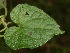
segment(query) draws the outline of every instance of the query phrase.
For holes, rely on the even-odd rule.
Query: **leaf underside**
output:
[[[4,36],[5,34],[4,38],[7,45],[14,50],[22,48],[31,48],[31,49],[41,46],[51,39],[54,35],[58,35],[63,33],[64,32],[59,29],[59,25],[57,25],[56,21],[53,19],[42,10],[37,8],[38,7],[27,5],[29,4],[18,4],[11,12],[10,14],[12,21],[18,25],[18,27],[14,26],[9,28],[6,30]]]

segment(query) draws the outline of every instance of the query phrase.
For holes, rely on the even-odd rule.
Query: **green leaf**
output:
[[[5,5],[6,7],[6,0],[0,0],[0,9],[4,8]]]
[[[18,25],[18,27],[14,26],[16,27],[11,27],[6,30],[4,35],[6,35],[4,37],[6,44],[10,47],[15,50],[17,49],[24,48],[32,48],[30,49],[35,48],[41,46],[51,39],[51,37],[52,39],[54,35],[57,35],[65,33],[59,29],[59,25],[57,25],[56,21],[53,20],[55,19],[53,19],[42,10],[37,8],[38,7],[27,5],[29,4],[20,4],[18,5],[12,10],[10,14],[12,21]]]

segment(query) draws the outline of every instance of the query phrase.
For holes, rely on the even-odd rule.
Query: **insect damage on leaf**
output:
[[[16,27],[11,27],[6,30],[4,36],[5,34],[4,38],[7,45],[14,50],[22,48],[31,48],[31,49],[41,46],[51,39],[51,37],[52,39],[54,35],[57,35],[65,33],[63,32],[65,31],[61,31],[59,28],[59,25],[57,24],[55,20],[48,15],[42,10],[37,8],[38,7],[27,5],[29,4],[18,4],[11,12],[10,14],[11,20],[19,26],[19,27],[14,26]]]

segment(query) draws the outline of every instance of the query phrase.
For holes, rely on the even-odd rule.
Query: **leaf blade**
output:
[[[10,45],[8,46],[15,50],[17,49],[24,48],[35,48],[41,46],[51,39],[51,37],[52,39],[54,35],[58,35],[64,33],[64,32],[59,29],[59,25],[57,24],[55,20],[48,15],[42,10],[38,9],[37,7],[31,6],[27,4],[20,4],[18,5],[14,8],[10,14],[12,21],[18,25],[20,27],[12,27],[6,30],[4,38],[7,45]],[[7,33],[10,31],[11,33]],[[12,42],[13,40],[13,44],[12,46]],[[14,39],[11,38],[12,36],[13,38]],[[10,40],[7,39],[10,38]],[[17,42],[17,44],[14,43]],[[14,44],[14,48],[13,46]],[[10,30],[11,28],[11,31]]]

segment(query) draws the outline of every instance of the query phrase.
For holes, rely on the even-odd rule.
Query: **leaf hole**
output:
[[[26,11],[26,15],[30,15],[27,13]]]

